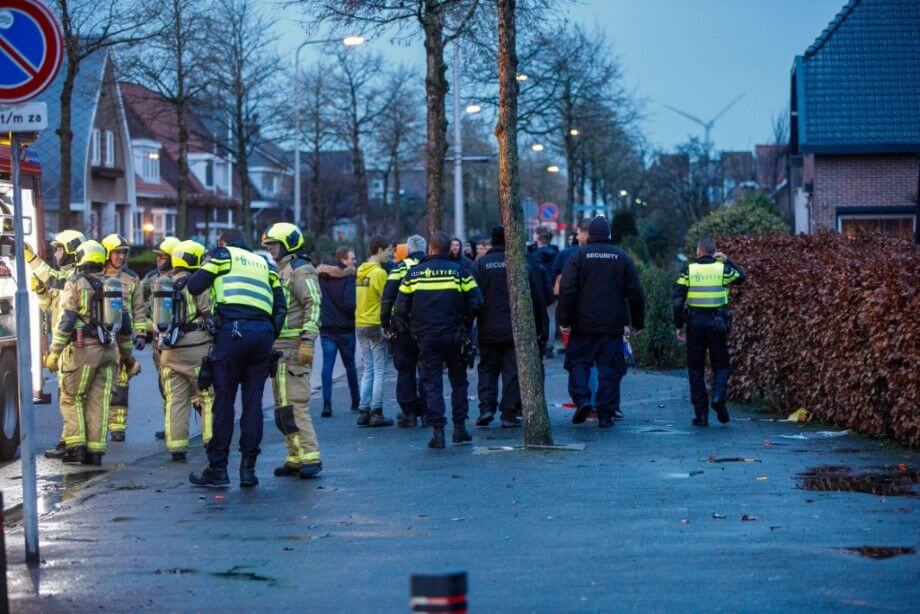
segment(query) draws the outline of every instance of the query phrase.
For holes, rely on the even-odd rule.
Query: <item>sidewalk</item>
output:
[[[336,391],[336,414],[330,419],[315,418],[326,468],[318,480],[304,481],[273,477],[272,469],[284,454],[282,440],[268,415],[257,489],[242,492],[236,485],[237,451],[231,455],[231,488],[223,492],[192,489],[186,474],[204,465],[204,452],[196,448],[187,466],[173,465],[164,452],[132,462],[78,492],[67,492],[40,520],[43,566],[30,573],[23,565],[22,529],[11,527],[6,534],[12,611],[273,609],[296,608],[312,611],[407,611],[409,573],[459,569],[469,572],[471,611],[577,611],[648,610],[911,609],[920,597],[920,563],[913,553],[878,560],[847,548],[920,546],[920,497],[803,490],[797,475],[814,467],[837,465],[894,476],[876,483],[836,470],[810,482],[820,488],[902,487],[903,494],[915,494],[919,453],[853,436],[825,439],[784,439],[782,435],[810,437],[817,430],[734,409],[731,425],[691,429],[686,383],[682,378],[634,371],[624,380],[625,420],[609,431],[570,425],[571,412],[558,407],[567,398],[561,360],[547,362],[547,388],[556,443],[585,443],[584,452],[487,451],[484,447],[519,444],[521,430],[473,429],[474,446],[450,446],[444,451],[427,450],[428,429],[357,429],[341,381]],[[394,414],[389,383],[387,414]],[[865,554],[884,556],[895,552],[867,550]]]

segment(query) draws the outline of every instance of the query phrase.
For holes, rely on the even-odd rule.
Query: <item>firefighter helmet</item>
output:
[[[181,242],[178,238],[171,236],[166,236],[154,245],[153,250],[156,253],[160,255],[170,255],[174,247]]]
[[[87,240],[80,244],[76,251],[76,266],[95,265],[104,265],[106,260],[106,250],[99,242],[92,240]]]
[[[279,243],[283,249],[283,255],[295,252],[304,245],[304,239],[303,235],[296,225],[289,223],[275,223],[262,235],[262,244],[266,245],[273,242]]]
[[[63,230],[54,236],[51,245],[55,247],[59,246],[63,248],[65,255],[75,255],[78,248],[86,239],[85,235],[81,232],[74,230]]]
[[[115,251],[125,250],[126,251],[130,249],[130,246],[126,238],[118,234],[109,234],[101,240],[101,244],[105,249],[107,258]]]
[[[204,245],[192,240],[186,240],[180,242],[172,248],[171,257],[171,264],[174,269],[189,269],[194,270],[200,267],[202,258],[206,250]]]

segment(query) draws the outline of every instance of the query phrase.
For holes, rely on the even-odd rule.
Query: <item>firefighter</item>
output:
[[[134,348],[139,351],[144,349],[146,332],[146,313],[144,299],[138,275],[127,267],[127,259],[130,248],[127,239],[117,234],[110,234],[102,239],[101,243],[106,251],[106,262],[103,271],[104,275],[118,278],[121,283],[125,308],[130,312],[134,329]],[[114,386],[109,413],[109,429],[112,442],[124,442],[128,415],[129,381],[133,375],[119,357],[116,367],[116,382]]]
[[[152,342],[152,356],[155,369],[157,373],[161,396],[164,396],[161,384],[159,360],[160,362],[160,351],[152,324],[149,320],[151,312],[151,297],[153,284],[159,277],[169,275],[171,268],[171,251],[180,241],[177,237],[167,236],[154,244],[153,251],[155,255],[155,268],[146,274],[141,283],[146,314],[148,319],[145,319],[146,327],[146,342]],[[156,431],[155,438],[160,439],[165,439],[165,431]]]
[[[61,404],[75,406],[75,412],[65,416],[64,437],[66,449],[61,461],[100,465],[107,443],[108,415],[114,381],[117,352],[129,370],[139,371],[132,355],[130,315],[124,307],[120,283],[117,278],[106,278],[102,272],[106,261],[106,250],[98,242],[90,240],[81,244],[77,251],[76,274],[67,281],[61,293],[59,312],[50,349],[45,366],[53,373],[60,368]]]
[[[727,423],[730,419],[726,404],[727,388],[730,363],[727,339],[732,317],[727,305],[729,297],[728,284],[744,282],[744,273],[716,249],[715,241],[709,236],[700,238],[697,247],[697,259],[684,269],[676,283],[673,300],[675,322],[678,340],[686,340],[691,398],[695,414],[692,424],[699,427],[707,427],[710,403],[720,423]],[[713,383],[711,396],[707,391],[705,379],[705,364],[707,351],[713,373]]]
[[[260,255],[251,252],[241,232],[235,229],[223,231],[218,241],[218,247],[208,253],[200,268],[190,276],[186,287],[194,297],[209,289],[213,299],[217,331],[209,361],[211,382],[214,388],[212,437],[207,447],[209,465],[202,472],[189,474],[191,484],[210,487],[228,486],[227,465],[234,424],[234,405],[238,388],[242,388],[239,447],[241,452],[240,487],[252,487],[258,484],[255,466],[263,433],[262,400],[265,381],[269,373],[273,344],[281,330],[286,317],[286,301],[275,267]]]
[[[185,462],[188,447],[190,408],[194,399],[201,404],[202,436],[205,445],[211,440],[213,395],[209,390],[198,390],[197,380],[203,358],[208,355],[212,341],[210,332],[211,302],[207,292],[194,297],[184,287],[190,274],[199,268],[206,248],[195,241],[186,240],[179,243],[172,249],[170,283],[155,285],[151,298],[155,326],[161,331],[160,379],[164,396],[165,434],[166,444],[174,462]]]
[[[446,364],[451,387],[451,404],[453,424],[452,440],[455,444],[472,441],[465,425],[468,414],[468,381],[466,369],[471,357],[471,323],[482,307],[482,295],[471,273],[449,255],[451,238],[445,232],[435,232],[432,236],[428,256],[408,272],[400,286],[395,308],[396,314],[408,320],[411,334],[418,340],[421,372],[427,395],[427,421],[434,431],[428,446],[435,449],[444,448],[445,404],[443,394],[443,371]]]
[[[318,474],[322,468],[319,446],[309,411],[311,387],[310,382],[315,342],[319,329],[319,317],[321,309],[321,297],[316,270],[301,251],[304,244],[302,233],[295,225],[288,223],[277,223],[268,228],[261,241],[277,262],[279,278],[284,289],[287,308],[286,319],[273,348],[281,354],[273,384],[275,403],[275,423],[285,437],[288,454],[283,464],[275,470],[275,475],[309,478]]]
[[[406,244],[407,256],[398,262],[388,275],[381,298],[381,325],[391,339],[394,366],[397,372],[396,389],[396,398],[401,410],[397,417],[397,426],[405,428],[415,427],[425,414],[426,400],[425,391],[418,377],[418,346],[409,333],[408,321],[398,316],[394,318],[392,313],[398,294],[398,289],[406,274],[424,258],[427,247],[425,239],[417,234],[408,238]]]
[[[74,230],[64,230],[55,235],[50,244],[51,250],[51,265],[38,257],[28,243],[24,244],[24,256],[32,271],[31,288],[38,296],[49,339],[51,334],[50,327],[57,322],[57,312],[61,290],[73,273],[76,262],[76,253],[79,246],[86,239],[82,232]],[[63,433],[56,447],[47,450],[44,454],[46,458],[62,458],[66,451]],[[75,418],[67,417],[75,411],[75,407],[66,404],[59,392],[59,406],[64,424]],[[61,389],[59,377],[58,390]]]

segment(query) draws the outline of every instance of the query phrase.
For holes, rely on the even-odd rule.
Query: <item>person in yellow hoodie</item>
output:
[[[363,372],[361,380],[359,410],[357,421],[357,426],[380,427],[393,425],[393,421],[382,414],[383,391],[387,361],[387,342],[383,335],[380,318],[381,300],[388,273],[380,264],[391,256],[391,244],[387,239],[379,235],[373,235],[369,242],[370,257],[357,269],[356,286],[356,307],[355,316],[356,334],[363,360]]]

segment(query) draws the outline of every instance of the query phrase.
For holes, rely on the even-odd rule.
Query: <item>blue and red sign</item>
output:
[[[39,0],[0,0],[0,103],[12,104],[26,101],[35,97],[51,84],[61,66],[63,55],[63,42],[60,28],[52,13]]]
[[[538,219],[542,222],[555,222],[559,216],[559,208],[555,203],[547,202],[539,206],[538,213]]]

